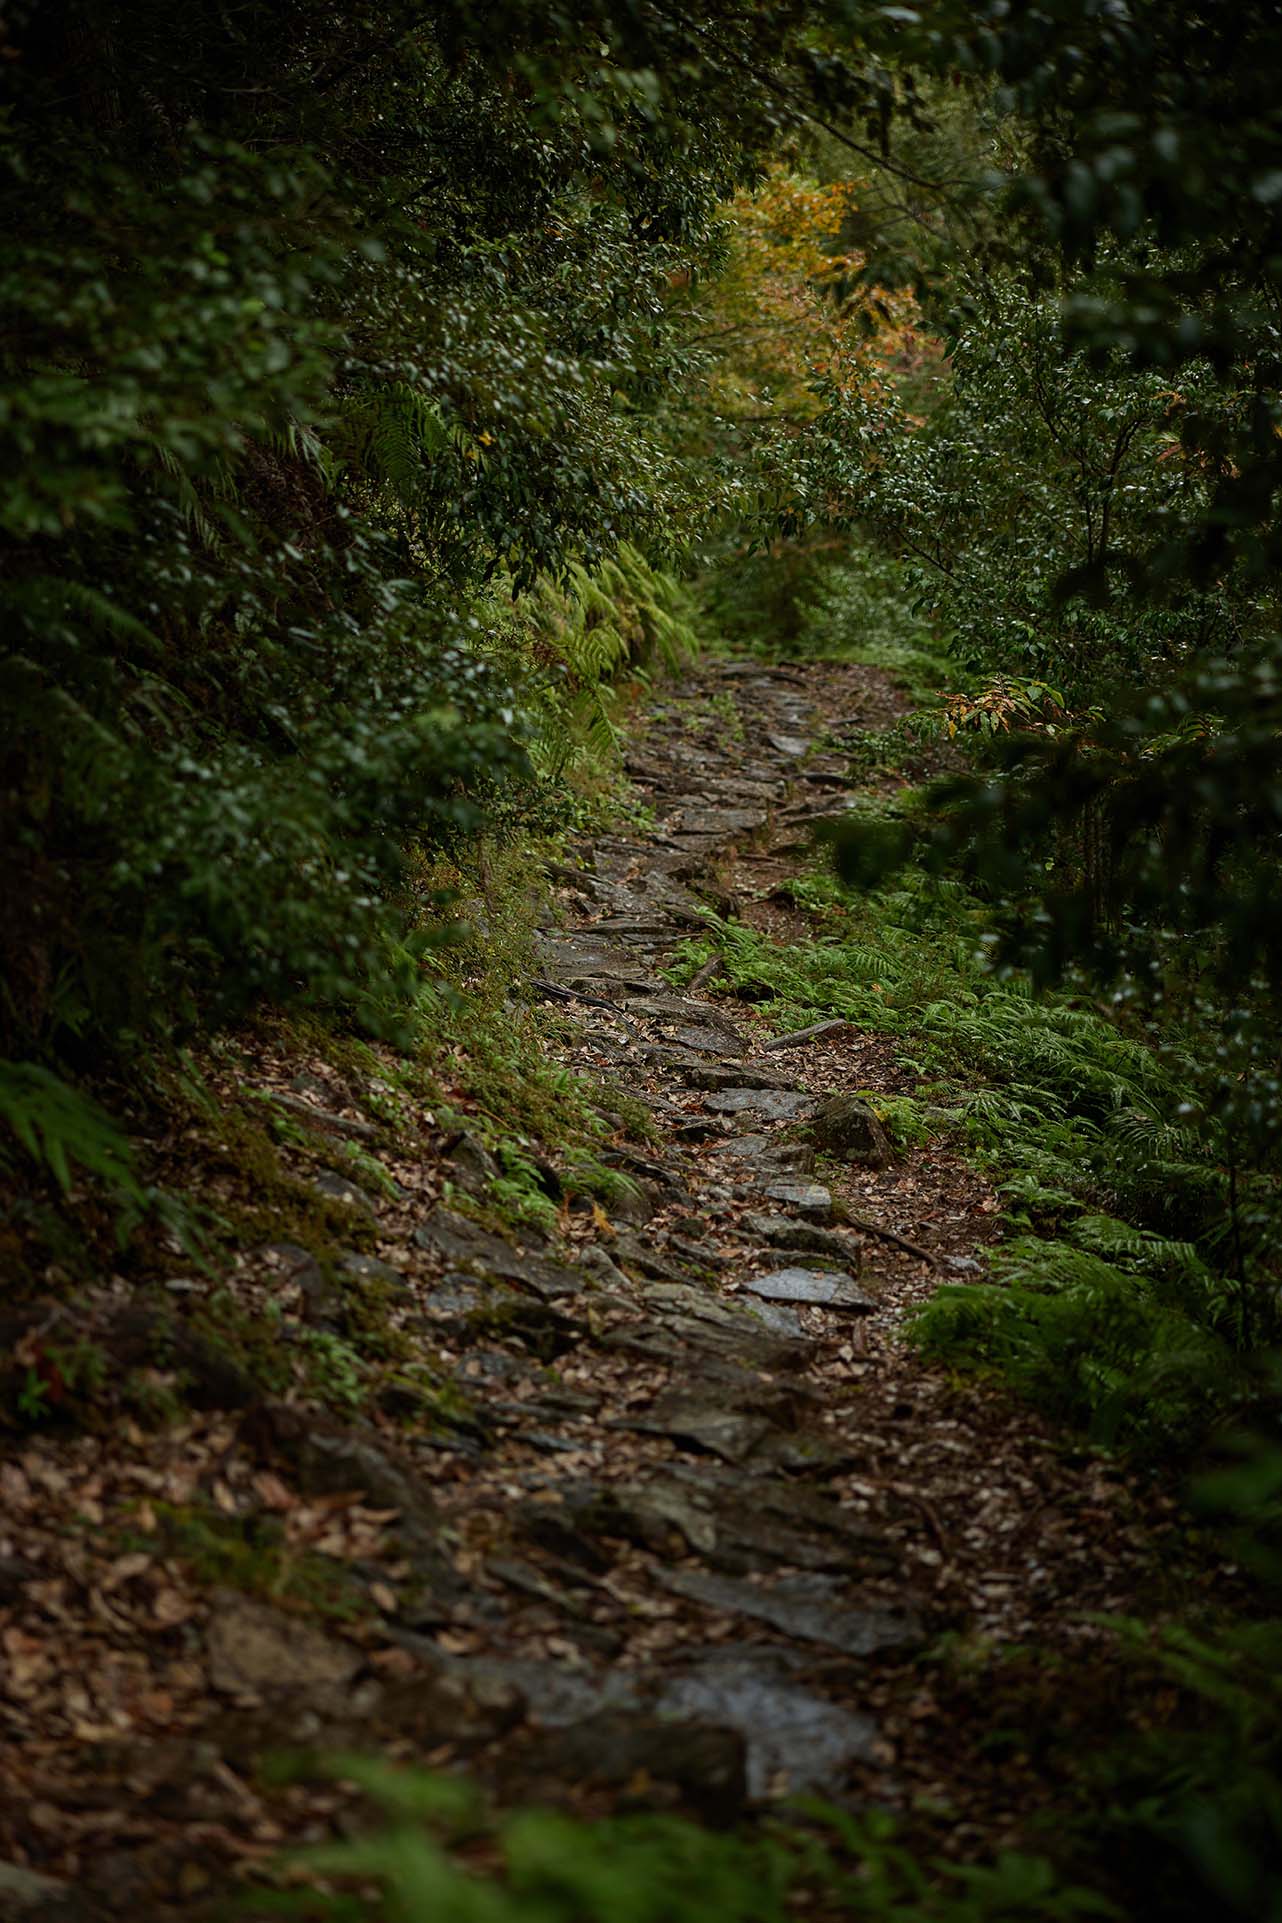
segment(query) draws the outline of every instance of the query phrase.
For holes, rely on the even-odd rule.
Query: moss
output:
[[[184,1562],[201,1586],[231,1588],[269,1601],[297,1603],[325,1616],[349,1621],[367,1612],[362,1585],[349,1567],[338,1560],[289,1545],[281,1520],[266,1516],[228,1517],[205,1506],[153,1503],[163,1553]],[[139,1536],[127,1546],[156,1549],[156,1536]]]

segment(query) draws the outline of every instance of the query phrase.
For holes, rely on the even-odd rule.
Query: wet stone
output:
[[[414,1233],[414,1242],[454,1264],[466,1265],[482,1274],[517,1283],[546,1300],[576,1295],[582,1291],[583,1279],[566,1266],[516,1248],[449,1209],[440,1207]]]
[[[824,1150],[849,1162],[876,1169],[885,1168],[893,1158],[892,1146],[883,1126],[869,1105],[853,1096],[835,1096],[824,1102],[815,1115],[811,1127],[811,1138]]]
[[[718,1055],[724,1051],[727,1038],[724,1030],[703,1025],[686,1024],[671,1029],[672,1039],[683,1049]]]
[[[739,833],[752,832],[764,825],[767,818],[765,809],[756,808],[744,809],[686,808],[679,817],[679,832],[729,837]]]
[[[728,1114],[751,1113],[772,1120],[792,1119],[813,1107],[815,1098],[803,1090],[761,1089],[739,1086],[707,1094],[704,1106],[711,1112]]]
[[[667,1589],[712,1608],[761,1621],[798,1640],[816,1642],[851,1656],[863,1656],[916,1645],[925,1634],[920,1619],[910,1612],[898,1612],[881,1605],[850,1606],[848,1581],[819,1575],[792,1576],[758,1584],[700,1570],[656,1570],[655,1577]]]
[[[877,1728],[870,1719],[825,1700],[792,1678],[786,1657],[769,1650],[754,1661],[755,1651],[732,1656],[718,1651],[666,1685],[656,1703],[661,1714],[696,1718],[738,1731],[746,1745],[747,1790],[752,1800],[801,1791],[832,1791],[852,1763],[874,1760]]]
[[[449,1180],[470,1194],[476,1196],[484,1195],[500,1174],[499,1165],[477,1136],[465,1130],[457,1136],[446,1152]]]
[[[768,1198],[784,1204],[821,1223],[830,1222],[832,1213],[832,1200],[830,1192],[821,1185],[790,1182],[776,1182],[766,1187],[764,1192]]]
[[[371,1217],[376,1214],[376,1204],[372,1196],[365,1190],[338,1171],[326,1170],[312,1176],[312,1187],[324,1197],[343,1206],[357,1210]]]
[[[693,1022],[720,1032],[724,1042],[738,1043],[739,1037],[734,1025],[707,1004],[696,999],[673,995],[651,997],[633,1002],[631,1012],[638,1013],[659,1021],[680,1021]]]
[[[628,1426],[638,1432],[665,1435],[710,1451],[735,1464],[742,1464],[771,1432],[773,1425],[767,1418],[744,1411],[722,1408],[713,1401],[678,1392],[661,1398],[646,1415],[630,1420]]]
[[[800,1317],[796,1310],[785,1305],[763,1301],[753,1306],[752,1313],[772,1332],[795,1339],[805,1339],[806,1332]]]
[[[796,1251],[802,1250],[833,1257],[857,1270],[862,1260],[862,1244],[851,1236],[784,1215],[749,1212],[743,1219],[743,1226],[749,1235],[774,1247]]]
[[[811,1172],[815,1163],[815,1152],[808,1144],[783,1142],[773,1136],[749,1134],[732,1139],[713,1152],[725,1160],[777,1178],[790,1174],[804,1175]]]
[[[394,1267],[378,1258],[360,1251],[342,1251],[337,1259],[338,1270],[346,1277],[355,1282],[363,1284],[379,1284],[395,1288],[403,1291],[407,1286],[403,1277]]]
[[[792,1267],[774,1271],[767,1275],[749,1279],[743,1285],[746,1291],[767,1301],[801,1304],[857,1313],[869,1313],[876,1309],[878,1303],[858,1289],[854,1276],[844,1272],[833,1272]]]

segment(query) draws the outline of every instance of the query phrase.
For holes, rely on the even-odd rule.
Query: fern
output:
[[[99,1105],[41,1065],[27,1062],[0,1062],[0,1117],[27,1155],[50,1172],[65,1197],[71,1191],[74,1165],[102,1182],[118,1197],[144,1206],[149,1197],[134,1173],[131,1145]]]
[[[1249,1373],[1244,1362],[1212,1326],[1212,1317],[1155,1283],[1149,1275],[1120,1268],[1086,1247],[1022,1237],[992,1256],[993,1283],[944,1287],[915,1317],[910,1327],[915,1341],[930,1356],[997,1371],[1036,1406],[1080,1428],[1099,1446],[1126,1445],[1149,1454],[1194,1441],[1248,1393]],[[1206,1279],[1208,1292],[1226,1287]]]

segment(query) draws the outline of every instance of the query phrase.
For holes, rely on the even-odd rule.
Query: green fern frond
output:
[[[119,1197],[138,1203],[146,1202],[146,1194],[134,1172],[131,1148],[128,1141],[99,1105],[42,1065],[26,1062],[1,1062],[0,1067],[0,1118],[29,1157],[49,1170],[65,1196],[71,1191],[73,1165],[102,1182]]]

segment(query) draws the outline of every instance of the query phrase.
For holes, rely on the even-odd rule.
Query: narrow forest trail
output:
[[[34,1438],[4,1474],[22,1565],[0,1563],[11,1681],[4,1855],[53,1874],[48,1915],[193,1915],[235,1861],[252,1870],[284,1843],[322,1834],[345,1800],[332,1786],[271,1791],[255,1775],[258,1757],[279,1746],[356,1749],[473,1772],[509,1801],[560,1799],[582,1814],[656,1805],[723,1822],[797,1791],[905,1811],[923,1848],[967,1856],[1018,1840],[1055,1794],[1038,1758],[939,1651],[1036,1643],[1084,1680],[1100,1642],[1091,1611],[1135,1611],[1151,1588],[1166,1510],[1098,1459],[1067,1454],[1030,1412],[924,1364],[900,1338],[902,1317],[941,1281],[975,1275],[998,1208],[987,1184],[942,1142],[888,1157],[858,1104],[831,1122],[846,1146],[819,1156],[808,1134],[827,1098],[912,1089],[888,1040],[838,1024],[781,1039],[758,1008],[704,986],[675,990],[663,971],[709,900],[789,942],[806,929],[778,885],[804,863],[811,827],[848,793],[846,733],[890,724],[904,704],[887,675],[867,667],[712,660],[654,699],[626,759],[654,825],[580,844],[557,874],[532,991],[549,1005],[549,1043],[567,1068],[609,1078],[650,1115],[649,1142],[621,1126],[605,1155],[632,1184],[617,1201],[569,1213],[561,1245],[488,1231],[447,1200],[421,1141],[422,1181],[392,1202],[348,1187],[376,1234],[343,1262],[345,1289],[388,1291],[401,1329],[433,1356],[451,1386],[434,1433],[397,1433],[391,1402],[347,1425],[292,1402],[264,1400],[188,1352],[204,1400],[176,1429],[128,1430],[107,1464],[92,1439]],[[297,1558],[265,1594],[192,1576],[200,1558],[156,1547],[197,1496],[253,1543],[262,1518],[281,1517]],[[320,1621],[304,1619],[318,1554],[352,1586]],[[451,1179],[482,1196],[493,1169],[469,1142],[452,1144]],[[307,1293],[306,1252],[280,1248],[262,1286],[278,1295],[296,1257]],[[1082,1680],[1082,1742],[1112,1706]]]
[[[443,1501],[462,1538],[507,1591],[490,1624],[469,1634],[467,1659],[523,1696],[530,1722],[502,1740],[504,1775],[523,1793],[673,1781],[673,1800],[715,1813],[799,1791],[932,1812],[942,1847],[965,1850],[1016,1841],[1045,1793],[1025,1753],[998,1743],[975,1702],[941,1701],[922,1653],[951,1630],[991,1647],[1034,1642],[1081,1661],[1098,1637],[1091,1611],[1130,1611],[1150,1575],[1164,1510],[1096,1460],[1068,1457],[1028,1410],[925,1365],[899,1337],[903,1317],[941,1282],[976,1275],[999,1205],[985,1181],[941,1143],[885,1157],[856,1112],[836,1122],[848,1141],[817,1161],[809,1125],[830,1097],[913,1089],[887,1038],[833,1022],[783,1038],[744,1002],[663,977],[674,946],[703,924],[701,899],[788,940],[806,930],[780,884],[806,861],[814,825],[843,808],[851,784],[843,737],[890,725],[907,704],[884,671],[855,665],[712,662],[654,708],[625,765],[654,814],[651,832],[598,838],[559,877],[560,916],[541,938],[547,996],[566,1001],[578,1033],[566,1061],[624,1084],[651,1112],[656,1146],[618,1159],[641,1186],[625,1217],[588,1224],[576,1256],[594,1286],[555,1301],[557,1388],[538,1387],[538,1370],[494,1351],[462,1363],[464,1378],[508,1381],[503,1444],[480,1464],[460,1465]],[[466,1233],[455,1223],[440,1234],[447,1259],[466,1253]]]

